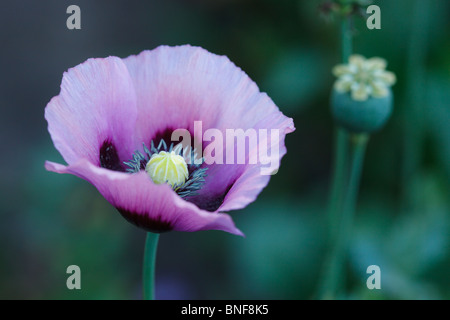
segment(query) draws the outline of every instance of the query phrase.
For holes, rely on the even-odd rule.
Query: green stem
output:
[[[352,39],[352,20],[351,16],[350,16],[343,18],[341,25],[341,57],[342,63],[348,63],[349,58],[352,53],[353,42]]]
[[[333,169],[333,176],[331,186],[328,211],[328,240],[331,245],[331,250],[324,266],[323,275],[320,282],[318,294],[320,298],[325,298],[328,294],[328,289],[331,276],[335,269],[334,248],[335,242],[339,235],[339,228],[336,227],[341,223],[342,217],[342,211],[344,195],[346,189],[348,164],[349,135],[343,128],[337,128],[335,135],[335,145]],[[348,63],[349,58],[352,53],[352,45],[351,17],[347,16],[342,19],[341,26],[341,59],[342,63]]]
[[[332,234],[337,221],[339,221],[342,204],[343,195],[345,188],[348,163],[348,156],[347,152],[348,148],[348,135],[346,131],[341,128],[337,128],[335,135],[336,136],[334,161],[333,168],[334,173],[333,174],[328,211],[329,219],[329,224],[331,227],[330,234]],[[342,52],[341,57],[342,63],[347,63],[352,51],[351,17],[344,17],[341,23],[341,46]]]
[[[334,235],[336,230],[335,226],[339,223],[340,219],[343,197],[346,185],[346,181],[348,161],[348,134],[343,128],[337,128],[335,136],[336,137],[334,162],[333,167],[333,174],[328,211],[328,222],[329,228],[328,232],[331,239],[335,238]]]
[[[351,228],[352,217],[353,217],[355,211],[357,200],[363,165],[365,153],[367,145],[369,138],[369,134],[352,134],[350,138],[352,143],[351,158],[351,168],[350,177],[347,194],[344,205],[344,218],[348,219],[350,220],[343,220],[342,225],[346,228]],[[349,239],[350,232],[346,232],[350,229],[342,230],[343,238],[345,239]],[[349,240],[343,240],[344,245]]]
[[[336,298],[338,289],[344,278],[344,264],[350,238],[352,231],[353,220],[359,188],[360,180],[365,152],[369,136],[365,134],[354,134],[350,136],[351,144],[351,150],[350,154],[351,164],[350,176],[346,195],[344,200],[342,216],[339,223],[334,226],[337,230],[336,236],[333,240],[333,248],[327,261],[326,268],[327,272],[322,280],[322,285],[320,289],[320,298],[325,299],[331,299]]]
[[[148,232],[147,235],[145,244],[143,266],[143,296],[144,300],[154,300],[155,294],[154,286],[155,274],[155,270],[156,254],[159,237],[159,234],[155,233]]]
[[[336,246],[337,268],[336,277],[343,273],[344,258],[347,251],[352,233],[352,229],[354,217],[357,201],[360,183],[366,147],[370,136],[366,134],[355,134],[350,137],[352,150],[351,151],[351,166],[350,177],[344,204],[342,220],[339,229],[340,233],[337,240]],[[336,280],[332,283],[332,287],[337,288],[337,281]]]
[[[336,139],[335,146],[335,152],[333,168],[333,175],[329,202],[328,215],[330,230],[329,229],[330,238],[334,238],[333,234],[336,226],[340,219],[343,195],[345,190],[346,184],[345,178],[347,174],[348,160],[348,134],[343,128],[337,128],[335,135]],[[343,17],[341,24],[341,57],[342,63],[348,63],[349,58],[352,53],[352,48],[353,44],[351,26],[352,23],[351,16]]]

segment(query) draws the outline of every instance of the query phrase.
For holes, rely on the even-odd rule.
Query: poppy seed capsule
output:
[[[158,184],[167,183],[173,187],[183,184],[188,178],[188,172],[187,165],[183,157],[177,154],[173,151],[170,152],[162,151],[157,154],[154,154],[149,161],[146,166],[146,171],[153,181],[154,183]]]
[[[396,81],[396,77],[394,73],[386,70],[387,62],[384,58],[376,57],[367,59],[360,54],[354,54],[349,57],[347,64],[340,64],[334,67],[332,72],[337,78],[334,84],[331,100],[332,113],[335,120],[339,125],[352,132],[359,133],[369,133],[380,129],[387,121],[392,111],[392,102],[393,98],[391,87]]]
[[[352,99],[351,94],[347,92],[343,93],[333,89],[331,99],[331,109],[334,120],[341,126],[351,132],[360,133],[369,133],[381,129],[390,117],[392,111],[393,97],[392,90],[388,88],[388,92],[385,97],[378,98],[370,97],[363,101],[359,101]]]

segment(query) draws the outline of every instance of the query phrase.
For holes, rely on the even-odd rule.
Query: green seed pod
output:
[[[370,97],[363,101],[354,100],[349,92],[340,92],[333,88],[331,99],[331,110],[333,117],[337,124],[351,132],[358,133],[370,133],[378,130],[382,128],[388,120],[392,112],[393,100],[393,95],[391,89],[387,88],[388,91],[386,95],[378,98]]]

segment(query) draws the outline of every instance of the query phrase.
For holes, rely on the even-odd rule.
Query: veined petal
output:
[[[109,141],[115,148],[120,159],[126,159],[133,150],[134,127],[137,115],[136,97],[132,82],[126,67],[120,59],[115,57],[109,57],[102,59],[90,59],[64,73],[61,86],[61,92],[49,102],[45,110],[45,117],[48,123],[48,129],[56,147],[68,164],[71,164],[82,158],[88,159],[91,163],[99,165],[100,149],[105,141]]]
[[[81,159],[74,164],[67,166],[51,162],[46,162],[46,169],[52,172],[73,174],[89,182],[96,187],[106,200],[110,202],[130,222],[144,229],[155,232],[161,232],[173,230],[180,231],[221,230],[238,235],[244,234],[236,228],[230,216],[223,213],[213,213],[202,210],[193,204],[182,199],[167,185],[157,185],[150,181],[144,171],[133,175],[109,170],[95,166],[89,160]]]
[[[266,145],[271,155],[271,160],[270,165],[263,165],[260,163],[257,165],[248,165],[241,175],[236,181],[227,194],[222,205],[219,209],[219,211],[237,210],[243,208],[255,200],[258,195],[268,183],[271,175],[268,175],[267,170],[272,170],[274,175],[279,169],[281,160],[287,151],[285,145],[285,135],[293,131],[294,127],[292,121],[288,121],[279,128],[280,133],[277,139],[271,135],[267,135],[267,140],[259,141],[258,150],[253,150],[252,153],[259,152],[262,145]],[[278,154],[274,153],[277,149]]]
[[[123,60],[129,70],[132,79],[137,93],[139,116],[137,127],[141,134],[144,141],[150,140],[156,133],[169,128],[183,128],[193,132],[193,121],[202,120],[203,131],[209,128],[221,129],[238,127],[244,129],[251,128],[267,115],[267,112],[280,111],[266,95],[261,93],[255,83],[239,68],[226,57],[213,54],[201,48],[185,45],[175,47],[161,46],[151,51],[145,51],[136,56],[131,56]]]
[[[203,124],[203,130],[214,126],[226,111],[231,97],[227,96],[228,87],[235,83],[236,79],[227,70],[227,65],[231,64],[227,58],[212,54],[203,49],[186,45],[174,47],[162,46],[150,51],[144,51],[138,55],[128,57],[123,60],[129,71],[136,89],[139,113],[139,117],[135,127],[140,135],[143,142],[149,143],[158,133],[170,128],[174,130],[183,128],[193,132],[194,121],[201,120]]]

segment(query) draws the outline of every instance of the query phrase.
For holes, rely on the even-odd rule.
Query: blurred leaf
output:
[[[435,73],[429,75],[427,90],[428,95],[427,100],[426,113],[428,124],[428,128],[436,145],[436,148],[439,161],[445,170],[448,178],[450,179],[450,70],[447,70],[446,74]]]
[[[239,220],[239,224],[246,235],[245,241],[230,241],[230,245],[235,249],[234,262],[234,268],[239,277],[235,284],[241,284],[238,291],[243,293],[242,298],[251,299],[282,299],[311,298],[311,293],[315,289],[317,273],[319,269],[323,247],[323,225],[321,207],[305,204],[305,200],[297,202],[286,198],[282,201],[272,201],[262,198],[257,204],[250,206]]]
[[[351,257],[352,266],[359,278],[359,287],[365,287],[365,282],[367,278],[366,269],[369,265],[380,265],[382,282],[382,294],[395,299],[438,299],[448,288],[443,287],[427,278],[429,270],[446,259],[449,254],[448,249],[450,245],[450,225],[448,213],[449,209],[447,201],[443,193],[442,186],[435,175],[419,175],[413,188],[418,199],[415,211],[405,213],[395,218],[393,209],[378,202],[369,201],[362,204],[359,209],[360,215],[352,246]]]
[[[288,113],[293,113],[297,110],[304,108],[316,97],[322,93],[324,79],[331,78],[331,76],[327,69],[326,60],[321,52],[303,48],[291,48],[285,50],[270,67],[262,83],[262,90],[267,91],[269,95],[282,110]]]

